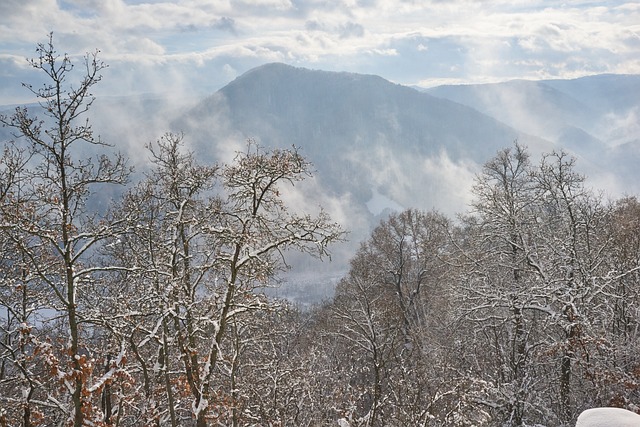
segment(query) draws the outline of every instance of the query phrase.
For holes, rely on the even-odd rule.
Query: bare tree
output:
[[[626,276],[638,267],[618,271],[609,269],[606,262],[613,247],[611,236],[611,206],[584,186],[585,178],[575,171],[575,159],[561,151],[543,156],[536,177],[536,183],[543,193],[540,222],[543,226],[538,238],[540,247],[544,249],[540,256],[539,273],[548,289],[548,306],[552,308],[559,329],[556,348],[560,356],[560,363],[558,398],[558,412],[563,421],[571,420],[578,411],[575,404],[580,401],[579,391],[584,391],[588,383],[582,361],[589,359],[591,351],[597,347],[600,325],[605,318],[613,317],[612,305],[604,304],[606,296],[614,291],[617,278]],[[580,365],[583,379],[575,372]]]
[[[39,331],[33,329],[38,320],[38,313],[45,305],[42,300],[44,295],[39,289],[37,279],[29,273],[30,269],[16,242],[17,236],[5,233],[10,229],[6,212],[17,213],[30,208],[29,195],[23,194],[25,184],[23,175],[29,159],[25,150],[10,142],[6,145],[0,160],[0,247],[0,305],[3,319],[0,327],[0,400],[5,411],[4,416],[10,419],[20,419],[23,426],[32,426],[39,415],[34,401],[42,397],[45,392],[42,381],[46,376],[43,372],[43,367],[38,365],[34,359],[34,351],[40,342]]]
[[[579,402],[599,393],[589,382],[593,375],[592,363],[606,334],[600,326],[613,316],[612,305],[606,304],[607,296],[615,293],[616,282],[633,273],[637,267],[611,268],[609,261],[613,248],[611,237],[611,207],[585,187],[584,178],[575,171],[573,159],[562,151],[544,155],[537,167],[532,164],[525,149],[517,144],[513,148],[504,150],[487,163],[475,186],[475,215],[467,218],[463,253],[467,261],[461,272],[460,301],[466,318],[477,325],[472,339],[484,342],[475,361],[483,361],[478,370],[479,382],[491,384],[483,396],[478,397],[496,416],[513,425],[552,419],[565,423],[574,417]]]
[[[82,425],[85,420],[100,418],[99,411],[94,408],[93,396],[100,391],[103,384],[99,378],[93,382],[93,353],[82,335],[89,332],[88,319],[83,311],[85,299],[91,297],[87,292],[98,276],[109,270],[108,266],[90,263],[90,255],[105,238],[114,234],[119,221],[98,220],[87,210],[87,200],[98,186],[109,184],[124,184],[129,172],[124,159],[118,155],[112,157],[102,154],[92,157],[82,153],[103,151],[107,146],[94,135],[86,115],[93,101],[91,90],[101,79],[100,72],[106,67],[98,58],[98,51],[84,57],[83,68],[79,81],[75,85],[68,80],[74,77],[72,59],[56,52],[51,34],[48,43],[39,44],[36,50],[39,57],[29,61],[35,69],[44,73],[48,80],[41,88],[25,85],[37,98],[44,120],[37,119],[26,108],[18,107],[13,115],[0,117],[0,122],[13,130],[18,143],[22,145],[29,161],[22,170],[21,194],[27,201],[16,212],[11,202],[3,204],[3,231],[19,251],[30,281],[37,280],[47,288],[46,303],[50,314],[42,321],[49,324],[58,319],[62,327],[59,332],[66,337],[63,347],[48,355],[48,362],[64,392],[59,396],[49,395],[43,405],[56,408],[76,426]]]
[[[529,237],[532,227],[535,223],[536,205],[539,195],[532,178],[532,166],[525,148],[516,143],[513,147],[501,151],[492,159],[486,163],[474,186],[474,192],[477,198],[473,205],[477,218],[467,223],[471,246],[467,250],[468,262],[465,271],[462,291],[468,318],[480,321],[489,329],[488,347],[494,350],[495,369],[494,382],[499,394],[504,396],[496,405],[512,425],[522,425],[532,377],[531,372],[531,351],[536,345],[530,341],[535,338],[530,332],[533,318],[527,315],[528,307],[536,306],[535,293],[531,292],[535,282],[535,253],[531,252]]]
[[[363,243],[352,261],[349,273],[338,285],[331,309],[335,324],[330,333],[335,334],[349,351],[351,364],[356,365],[352,370],[350,382],[363,389],[358,394],[358,412],[350,415],[350,420],[357,425],[424,424],[435,415],[440,399],[437,395],[448,386],[445,381],[430,380],[438,365],[442,369],[447,362],[441,363],[443,342],[447,339],[445,331],[449,313],[445,275],[448,268],[444,260],[448,256],[447,219],[436,213],[426,213],[415,210],[409,210],[392,215],[375,229],[369,239]],[[437,374],[443,378],[447,375],[442,370]]]
[[[220,167],[199,165],[192,154],[184,149],[182,135],[167,134],[155,144],[149,146],[154,167],[146,181],[126,197],[122,209],[132,213],[131,233],[119,241],[132,246],[121,253],[135,253],[133,263],[140,268],[139,279],[147,284],[148,298],[159,302],[142,327],[130,327],[136,355],[144,372],[149,371],[151,352],[142,348],[154,344],[162,355],[162,367],[171,425],[181,424],[179,412],[191,414],[198,426],[208,425],[211,420],[226,416],[216,412],[226,406],[215,400],[225,394],[222,368],[225,364],[225,355],[240,351],[242,343],[234,345],[227,337],[229,331],[243,338],[241,321],[246,313],[270,309],[272,305],[259,293],[285,266],[284,251],[297,250],[321,257],[327,255],[327,246],[342,236],[343,232],[323,211],[316,217],[291,213],[280,195],[282,185],[293,184],[309,175],[309,165],[295,149],[266,152],[253,143],[247,143],[247,151],[239,153],[233,163]],[[189,393],[192,405],[180,408],[173,395]],[[184,388],[174,388],[175,378],[182,378],[186,383]],[[181,362],[180,370],[176,372],[175,357]]]

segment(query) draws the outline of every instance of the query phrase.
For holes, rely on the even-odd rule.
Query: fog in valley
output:
[[[0,106],[0,330],[0,426],[339,426],[574,427],[590,427],[610,414],[632,423],[640,409],[640,101],[640,74],[596,74],[564,79],[523,79],[421,87],[398,84],[378,75],[292,66],[282,62],[262,63],[210,92],[211,82],[197,92],[183,76],[172,82],[151,78],[140,87],[156,89],[147,93],[91,95],[109,74],[97,51],[77,68],[78,58],[56,53],[53,36],[38,48],[33,68],[42,74],[28,90],[31,102]],[[350,24],[341,28],[344,37],[362,36],[365,29]],[[314,32],[323,25],[306,23]]]
[[[331,297],[336,280],[346,272],[350,258],[380,220],[406,209],[435,210],[453,218],[470,210],[472,185],[484,162],[516,140],[537,156],[556,150],[565,150],[577,159],[576,169],[588,177],[588,185],[612,199],[638,193],[637,163],[640,155],[639,99],[632,94],[640,92],[640,77],[632,75],[604,75],[564,81],[513,81],[495,84],[442,86],[421,90],[393,84],[380,77],[302,69],[280,64],[269,64],[248,72],[215,93],[201,97],[181,97],[179,92],[127,97],[99,97],[91,114],[96,132],[127,155],[140,173],[145,169],[148,158],[145,146],[169,131],[184,134],[185,144],[205,162],[230,162],[249,138],[266,147],[297,147],[314,165],[314,178],[284,190],[290,204],[308,212],[322,206],[349,231],[348,241],[335,246],[331,264],[296,259],[277,295],[290,296],[305,304]]]

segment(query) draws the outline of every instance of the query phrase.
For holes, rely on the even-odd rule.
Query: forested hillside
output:
[[[384,216],[361,243],[331,299],[304,311],[288,302],[266,296],[264,289],[275,286],[295,253],[324,259],[327,270],[334,245],[348,236],[329,210],[296,203],[294,189],[313,179],[313,167],[297,148],[266,147],[254,141],[236,144],[228,161],[213,163],[189,149],[188,134],[168,133],[146,146],[145,174],[133,175],[127,158],[94,134],[91,124],[92,88],[100,82],[104,65],[95,52],[74,70],[69,57],[57,54],[51,41],[39,46],[32,65],[50,80],[45,87],[28,87],[39,100],[45,122],[21,106],[0,120],[15,137],[4,142],[0,174],[0,426],[399,426],[571,426],[584,408],[609,405],[635,409],[640,397],[640,202],[633,195],[615,200],[590,189],[588,178],[578,173],[576,159],[560,148],[541,155],[511,140],[489,154],[473,180],[470,211],[454,216],[431,210],[411,208]],[[107,209],[91,210],[86,202],[103,191],[115,197]]]

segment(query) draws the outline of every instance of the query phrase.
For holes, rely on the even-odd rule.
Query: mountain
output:
[[[624,152],[640,140],[640,75],[596,75],[576,79],[532,81],[518,80],[492,84],[441,86],[425,90],[429,94],[466,105],[522,131],[548,139],[560,146],[568,149],[594,166],[601,166],[607,169],[620,166],[619,161],[624,159]]]
[[[436,209],[452,217],[468,209],[474,176],[496,152],[517,140],[528,147],[534,156],[560,148],[567,149],[579,158],[578,166],[589,178],[589,183],[617,196],[640,191],[637,166],[640,155],[640,76],[596,76],[573,80],[517,81],[483,85],[440,86],[426,91],[395,84],[377,76],[312,70],[274,63],[250,70],[215,93],[194,103],[183,100],[167,101],[167,96],[98,100],[93,114],[96,131],[142,165],[147,155],[142,146],[168,130],[184,132],[186,141],[202,161],[229,161],[250,137],[267,148],[296,146],[314,165],[316,172],[314,178],[282,191],[292,205],[308,211],[322,206],[351,232],[348,243],[337,247],[330,267],[294,257],[293,262],[300,274],[288,278],[296,283],[298,295],[290,287],[281,291],[286,296],[303,299],[313,292],[316,299],[332,294],[332,285],[348,267],[349,259],[374,226],[391,211],[409,208]]]
[[[552,143],[524,133],[470,107],[390,82],[378,76],[308,70],[277,63],[262,66],[246,73],[200,103],[173,123],[173,129],[183,131],[199,153],[212,159],[228,159],[233,151],[241,148],[244,140],[251,138],[268,147],[299,147],[316,168],[315,179],[292,190],[291,199],[309,209],[321,204],[350,231],[350,242],[337,250],[333,268],[347,269],[349,259],[374,226],[391,211],[407,208],[435,209],[451,215],[467,210],[472,182],[481,165],[502,148],[511,145],[515,140],[544,151],[554,148]],[[305,265],[305,271],[314,269],[314,265]]]
[[[466,204],[466,182],[456,191],[442,195],[443,180],[449,179],[437,166],[462,169],[464,173],[443,185],[457,187],[459,179],[465,178],[499,149],[509,145],[516,139],[537,147],[552,147],[552,143],[521,132],[467,106],[389,82],[378,76],[308,70],[277,63],[265,65],[247,72],[198,105],[173,126],[184,130],[204,150],[223,151],[231,134],[240,139],[253,138],[270,147],[298,146],[316,166],[318,178],[330,193],[349,197],[364,205],[378,195],[399,206],[458,211]]]
[[[589,105],[560,90],[556,89],[545,82],[535,81],[517,80],[494,84],[440,86],[429,89],[425,92],[440,98],[450,100],[466,105],[518,129],[554,140],[568,127],[583,129],[587,127],[599,113]]]
[[[550,80],[544,81],[547,85],[565,93],[585,104],[601,112],[606,113],[610,112],[617,113],[622,113],[634,108],[638,108],[640,104],[640,100],[638,96],[640,92],[640,75],[624,75],[605,74],[566,80]]]

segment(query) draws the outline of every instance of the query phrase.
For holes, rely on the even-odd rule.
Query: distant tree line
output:
[[[344,231],[326,213],[302,214],[286,204],[280,190],[310,176],[310,163],[295,150],[267,150],[250,141],[230,164],[202,165],[185,146],[182,135],[168,133],[149,145],[150,169],[134,184],[127,160],[95,135],[87,118],[103,65],[95,51],[84,58],[79,80],[69,56],[56,53],[51,35],[48,42],[39,45],[32,66],[47,75],[48,83],[41,87],[26,86],[39,99],[43,121],[21,106],[0,121],[15,133],[0,156],[0,426],[533,426],[572,426],[578,413],[587,407],[611,405],[633,409],[640,398],[640,202],[633,196],[610,202],[589,189],[570,156],[560,150],[532,160],[526,148],[516,143],[489,160],[476,178],[471,212],[456,218],[412,209],[389,216],[376,227],[351,260],[350,270],[337,286],[334,298],[305,312],[262,293],[286,267],[286,252],[294,250],[325,258],[332,243],[344,238]],[[113,184],[124,190],[107,210],[89,209],[90,199]]]

